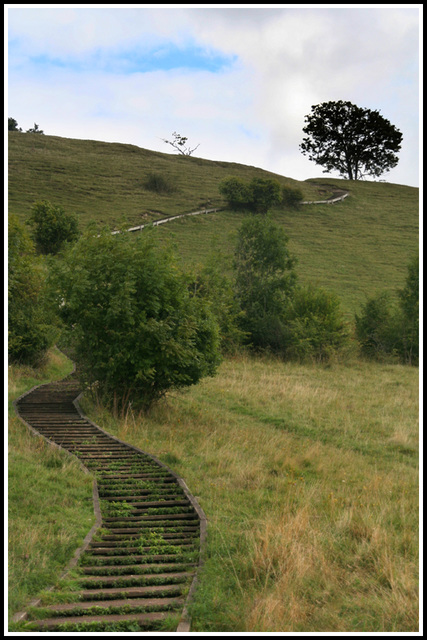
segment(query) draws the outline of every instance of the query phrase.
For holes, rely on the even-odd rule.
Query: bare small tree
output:
[[[192,149],[188,146],[185,146],[187,142],[188,138],[180,135],[174,131],[172,135],[175,140],[171,141],[165,139],[161,139],[166,143],[174,147],[177,151],[183,155],[189,156],[198,148],[199,144]]]

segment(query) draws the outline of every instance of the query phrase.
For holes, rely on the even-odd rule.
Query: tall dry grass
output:
[[[192,612],[194,631],[319,632],[404,632],[418,629],[418,371],[413,368],[355,361],[351,365],[335,364],[329,367],[284,363],[274,359],[238,357],[224,361],[218,375],[183,393],[173,393],[146,417],[128,415],[126,420],[115,420],[99,407],[86,405],[93,419],[118,436],[161,458],[183,477],[200,502],[209,519],[208,552]]]

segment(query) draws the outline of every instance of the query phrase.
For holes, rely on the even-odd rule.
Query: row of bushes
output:
[[[158,246],[150,229],[136,237],[125,233],[112,236],[108,228],[101,232],[93,227],[79,238],[64,244],[61,252],[42,259],[26,229],[12,216],[9,225],[9,356],[11,361],[35,364],[58,336],[60,327],[73,346],[82,377],[89,386],[97,382],[106,398],[114,398],[123,405],[133,401],[135,407],[147,409],[169,389],[193,385],[204,376],[215,374],[223,352],[246,348],[274,353],[285,359],[325,361],[347,348],[352,328],[345,322],[338,298],[325,290],[298,284],[295,258],[289,254],[286,234],[270,217],[253,216],[247,218],[240,227],[233,265],[234,277],[224,275],[224,265],[213,258],[197,275],[181,272],[171,250]],[[384,304],[384,297],[369,301],[356,320],[356,332],[363,353],[369,356],[391,355],[415,365],[418,357],[418,264],[414,261],[410,266],[406,287],[399,295],[396,309]]]
[[[303,199],[303,194],[299,189],[288,186],[280,187],[279,183],[272,179],[255,178],[248,182],[236,177],[230,177],[220,183],[219,189],[221,194],[226,200],[230,208],[235,211],[242,210],[250,211],[256,213],[267,213],[272,206],[279,205],[288,208],[297,208],[301,203]]]

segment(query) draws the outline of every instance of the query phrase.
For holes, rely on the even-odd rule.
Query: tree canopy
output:
[[[147,410],[170,389],[182,388],[195,384],[204,376],[213,375],[220,361],[218,326],[207,302],[191,295],[185,275],[179,269],[170,251],[157,245],[149,232],[137,237],[124,233],[112,236],[107,229],[97,236],[89,229],[77,242],[68,246],[60,261],[52,259],[51,290],[57,308],[68,330],[81,379],[89,384],[97,383],[100,394],[109,402],[116,401],[117,406],[123,409],[131,402],[134,408]]]
[[[312,112],[305,117],[306,126],[302,130],[307,135],[300,146],[301,152],[317,164],[324,166],[324,174],[336,170],[343,177],[354,181],[367,176],[378,177],[397,165],[398,161],[396,154],[400,149],[403,136],[400,131],[379,113],[379,111],[361,108],[347,101],[331,101],[312,106]]]

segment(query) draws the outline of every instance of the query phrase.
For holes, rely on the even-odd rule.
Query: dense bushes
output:
[[[349,331],[342,312],[339,298],[321,288],[316,288],[311,285],[305,287],[297,287],[294,292],[291,306],[288,313],[288,329],[290,337],[286,353],[289,357],[301,360],[308,359],[316,361],[326,361],[339,352],[348,344]]]
[[[397,300],[396,302],[388,292],[381,292],[367,300],[360,315],[355,316],[356,335],[359,341],[362,354],[368,357],[379,359],[386,357],[395,357],[404,363],[417,364],[419,357],[419,260],[417,256],[409,263],[405,288],[397,293]]]
[[[54,314],[48,303],[45,284],[46,276],[43,264],[35,254],[35,249],[32,241],[23,225],[20,224],[16,216],[10,216],[8,228],[8,354],[10,363],[21,363],[36,366],[42,362],[48,349],[52,346],[57,335],[57,328]]]
[[[336,297],[321,289],[298,286],[295,268],[295,260],[290,254],[287,247],[287,238],[283,230],[268,217],[263,219],[253,217],[245,221],[240,228],[235,256],[236,280],[236,293],[243,312],[240,324],[248,337],[248,341],[253,348],[272,351],[284,358],[310,359],[317,361],[324,361],[344,347],[348,339],[348,331],[340,307],[340,302]]]
[[[125,233],[112,236],[107,230],[98,236],[91,231],[65,252],[62,260],[53,266],[52,285],[58,309],[71,335],[81,376],[88,384],[97,383],[101,393],[110,404],[114,397],[117,406],[126,407],[130,401],[136,409],[147,409],[170,389],[184,387],[197,383],[202,377],[213,374],[220,361],[218,327],[208,304],[199,297],[191,295],[186,277],[179,271],[170,252],[157,246],[149,231],[137,237]]]
[[[250,182],[246,182],[239,178],[231,177],[220,183],[219,189],[221,194],[226,200],[231,209],[236,211],[241,210],[264,214],[273,206],[280,204],[287,208],[296,208],[302,201],[303,196],[301,191],[288,186],[281,188],[278,182],[272,179],[253,178]]]

